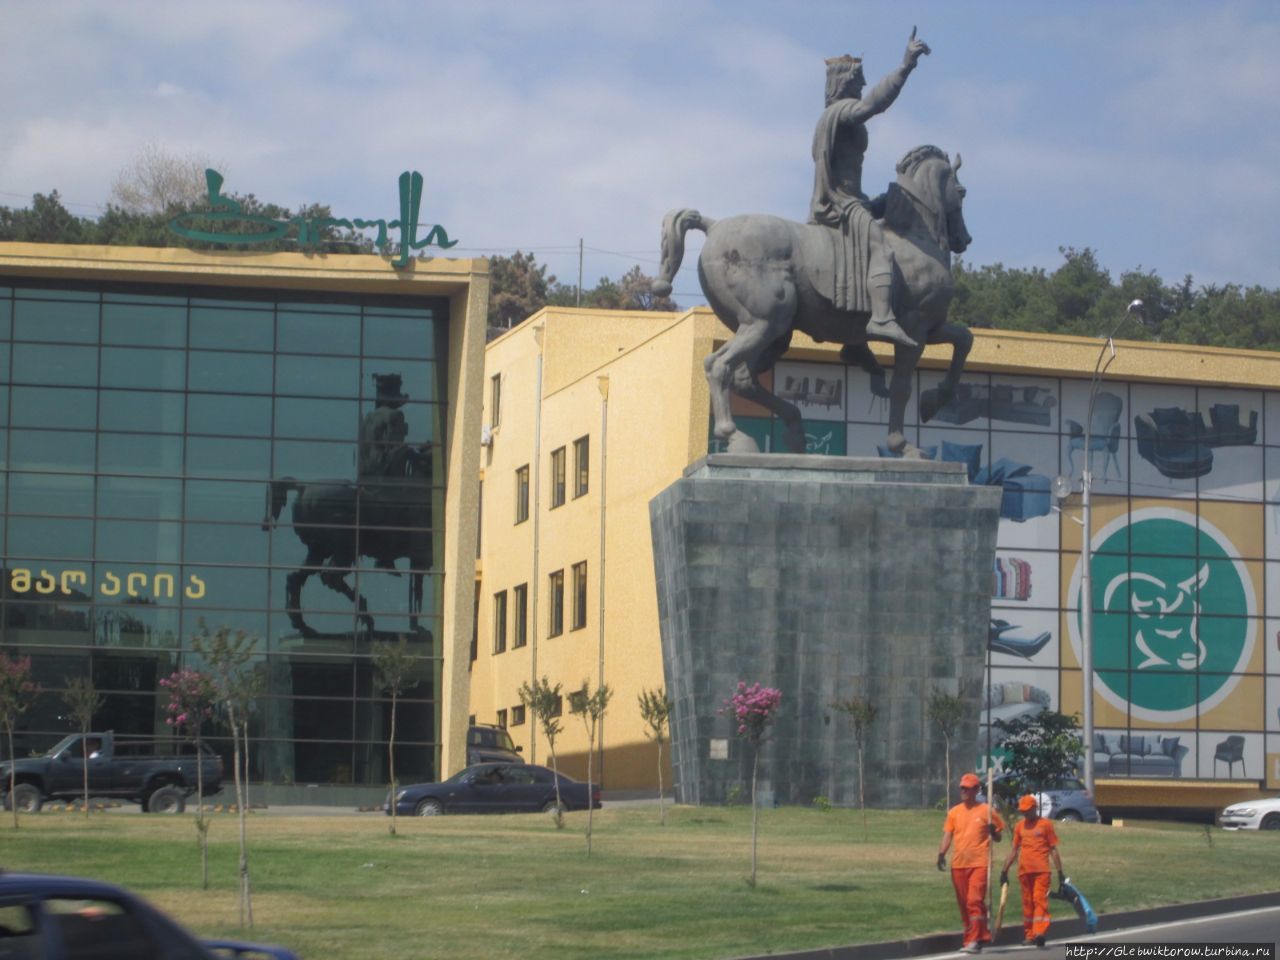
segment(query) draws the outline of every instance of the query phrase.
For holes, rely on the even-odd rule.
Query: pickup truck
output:
[[[89,796],[119,798],[140,803],[144,812],[181,813],[186,799],[197,791],[197,766],[194,744],[168,739],[117,736],[112,732],[68,735],[44,755],[0,763],[0,790],[4,790],[6,808],[15,801],[20,811],[35,812],[48,800],[72,800],[83,797],[84,759],[86,749]],[[203,791],[206,796],[220,792],[223,773],[222,759],[206,744],[202,744]],[[11,765],[16,782],[12,797],[8,796]]]

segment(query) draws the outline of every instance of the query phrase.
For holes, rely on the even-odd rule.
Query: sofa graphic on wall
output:
[[[1215,448],[1255,445],[1257,437],[1258,411],[1250,411],[1247,425],[1242,421],[1239,404],[1215,404],[1210,407],[1207,418],[1203,412],[1189,412],[1178,407],[1157,408],[1134,418],[1138,454],[1168,479],[1193,479],[1209,473],[1213,467]]]
[[[1040,386],[1016,386],[1005,384],[988,386],[984,384],[962,383],[956,387],[955,396],[934,415],[936,420],[961,426],[979,417],[1025,425],[1050,426],[1051,412],[1057,401],[1050,389]],[[928,407],[936,399],[937,387],[923,391],[921,401],[923,407]]]
[[[1095,776],[1156,777],[1181,777],[1182,760],[1189,752],[1188,748],[1180,744],[1180,737],[1148,734],[1136,735],[1094,732],[1093,763]]]
[[[992,618],[990,622],[988,646],[991,651],[1018,657],[1029,660],[1047,646],[1051,639],[1051,633],[1047,631],[1029,631],[1021,626],[1002,619]]]

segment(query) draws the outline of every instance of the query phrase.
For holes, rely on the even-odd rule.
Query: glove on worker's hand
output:
[[[1003,870],[1000,875],[1000,882],[1002,885],[1008,883],[1009,877],[1007,870]]]
[[[936,863],[938,871],[944,871],[946,868],[946,856],[943,852],[938,854]]]

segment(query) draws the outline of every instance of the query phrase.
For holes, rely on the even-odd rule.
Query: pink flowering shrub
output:
[[[744,681],[740,681],[735,694],[725,701],[720,713],[731,715],[735,721],[738,736],[758,746],[766,728],[776,717],[776,711],[782,699],[782,691],[769,687],[763,687],[757,682],[749,686]]]
[[[207,675],[191,669],[183,669],[159,681],[161,687],[169,692],[169,701],[166,707],[166,724],[178,731],[184,730],[197,737],[204,721],[212,716],[216,695],[213,680]]]

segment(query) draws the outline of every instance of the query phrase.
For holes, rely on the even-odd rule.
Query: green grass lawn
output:
[[[249,825],[256,925],[251,938],[288,945],[310,960],[511,958],[561,960],[613,958],[721,958],[883,940],[960,928],[949,877],[933,866],[943,817],[941,813],[869,811],[867,840],[858,811],[781,808],[761,812],[759,885],[749,888],[750,810],[744,807],[672,808],[663,828],[655,805],[597,811],[593,856],[585,856],[585,814],[572,814],[559,832],[545,816],[397,818],[399,836],[390,838],[383,815],[319,817],[251,816]],[[0,820],[0,865],[7,869],[80,874],[116,882],[140,893],[203,935],[236,936],[236,818],[214,814],[210,834],[210,891],[200,891],[198,842],[193,818],[112,814],[46,813],[24,817],[17,832]],[[1276,889],[1280,834],[1062,824],[1063,864],[1101,913]],[[1021,922],[1015,888],[1005,917]],[[1067,905],[1052,901],[1055,918],[1069,917]]]

